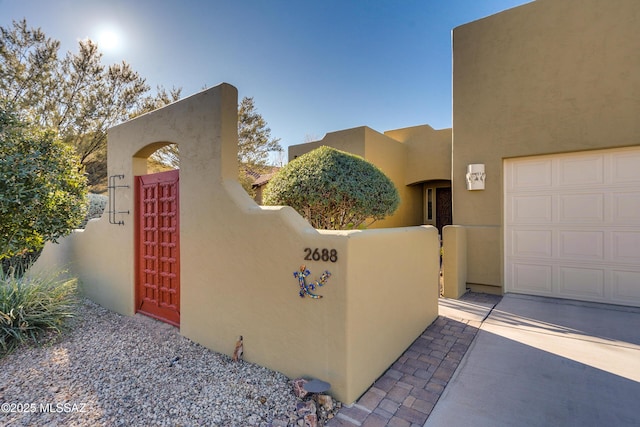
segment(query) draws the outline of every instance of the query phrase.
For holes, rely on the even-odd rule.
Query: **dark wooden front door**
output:
[[[136,234],[137,238],[136,247],[137,254],[136,259],[136,311],[178,326],[180,322],[180,267],[179,244],[179,170],[164,172],[136,177]]]
[[[445,225],[452,225],[452,193],[450,187],[441,187],[436,189],[436,226],[440,234],[442,235],[442,230]]]

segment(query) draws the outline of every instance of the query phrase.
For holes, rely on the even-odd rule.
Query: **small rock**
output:
[[[327,419],[327,411],[323,407],[319,407],[317,408],[317,412],[316,414],[318,418],[318,420],[322,421]]]
[[[315,403],[311,400],[308,401],[300,402],[299,401],[296,407],[297,412],[299,417],[304,417],[305,415],[312,414],[316,415],[316,407]]]
[[[323,394],[316,395],[316,399],[319,405],[323,407],[325,410],[330,411],[332,410],[334,406],[333,404],[333,400],[331,396]]]
[[[304,427],[317,427],[318,425],[317,415],[315,413],[313,414],[308,414],[304,416]]]
[[[261,419],[261,417],[257,415],[253,414],[252,415],[248,417],[245,421],[250,425],[258,425]]]
[[[307,396],[308,392],[305,390],[304,386],[308,381],[302,378],[298,378],[298,379],[293,380],[293,388],[294,394],[297,398],[302,399]]]

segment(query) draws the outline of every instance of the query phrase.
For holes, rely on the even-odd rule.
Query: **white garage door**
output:
[[[635,306],[640,306],[640,147],[513,159],[504,161],[505,228],[505,291],[538,295]]]

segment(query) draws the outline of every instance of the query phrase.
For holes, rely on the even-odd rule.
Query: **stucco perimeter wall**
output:
[[[229,110],[229,106],[237,104],[237,90],[232,86],[224,84],[212,89],[196,94],[176,103],[110,129],[108,133],[107,152],[108,175],[122,175],[123,179],[116,179],[113,183],[121,187],[114,189],[115,210],[129,213],[116,213],[113,218],[122,225],[110,224],[107,209],[100,219],[90,221],[85,230],[76,232],[64,239],[57,245],[47,244],[34,269],[62,267],[80,278],[80,285],[86,296],[110,309],[125,315],[133,315],[135,311],[135,196],[134,192],[135,176],[146,174],[146,158],[157,149],[169,143],[179,143],[181,163],[185,166],[181,172],[180,187],[187,189],[181,196],[181,201],[197,198],[199,182],[209,183],[209,188],[216,182],[220,188],[224,176],[233,177],[238,171],[235,157],[223,157],[221,140],[226,139],[237,145],[237,127],[231,128],[224,123],[237,123],[237,110]],[[196,209],[181,209],[180,213],[182,233],[188,232],[194,225],[190,216]]]
[[[439,242],[437,229],[431,226],[399,228],[362,231],[349,234],[349,263],[347,297],[348,302],[346,338],[347,346],[347,368],[354,375],[353,390],[365,390],[371,385],[370,378],[380,376],[402,353],[380,351],[386,348],[407,348],[438,315],[439,279]],[[410,283],[411,279],[427,285],[421,286]],[[400,273],[399,265],[410,271]]]
[[[130,210],[130,215],[117,215],[126,225],[110,225],[105,217],[90,223],[86,230],[63,239],[60,245],[47,245],[39,263],[40,268],[69,264],[72,274],[79,276],[86,294],[101,305],[127,315],[134,314],[135,270],[135,216],[133,176],[146,173],[145,158],[161,145],[171,142],[179,144],[181,160],[180,181],[180,333],[212,350],[231,355],[239,335],[244,337],[245,359],[281,372],[290,377],[314,377],[330,382],[333,396],[347,403],[355,401],[437,316],[437,233],[430,227],[340,232],[318,232],[290,207],[258,207],[237,182],[237,89],[223,84],[116,127],[109,132],[109,174],[124,174],[126,179],[116,183],[132,187],[116,190],[117,210]],[[304,263],[311,272],[306,281],[312,283],[327,269],[332,275],[325,286],[315,289],[322,299],[300,298],[298,280],[293,275]],[[335,251],[333,259],[304,260],[309,251]]]
[[[444,296],[448,298],[458,298],[469,288],[478,292],[501,294],[503,289],[495,284],[501,276],[500,265],[495,259],[500,247],[502,238],[502,227],[492,226],[469,226],[451,225],[443,228],[443,264]]]
[[[129,252],[128,247],[122,245],[123,241],[128,241],[130,236],[126,234],[126,230],[109,224],[106,212],[103,218],[91,220],[84,230],[77,230],[70,235],[60,240],[58,244],[47,243],[41,255],[31,271],[66,270],[68,275],[79,278],[79,286],[83,295],[109,309],[125,315],[134,315],[134,294],[135,290],[131,284],[135,278],[133,268],[127,261],[128,255],[133,262],[133,251]]]
[[[453,219],[455,224],[476,226],[468,230],[469,282],[503,286],[503,158],[640,145],[640,27],[640,3],[636,0],[538,0],[531,3],[455,28],[453,32]],[[486,189],[482,191],[467,191],[464,183],[467,164],[485,163]]]
[[[466,228],[462,226],[452,225],[443,226],[442,239],[443,251],[442,260],[443,282],[443,291],[442,293],[445,298],[451,298],[458,299],[467,291],[467,247]]]

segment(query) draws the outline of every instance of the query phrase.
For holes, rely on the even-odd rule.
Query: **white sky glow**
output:
[[[98,30],[97,35],[96,41],[100,50],[106,53],[107,52],[111,53],[114,52],[119,51],[122,45],[122,34],[117,28],[113,27],[103,27]]]

